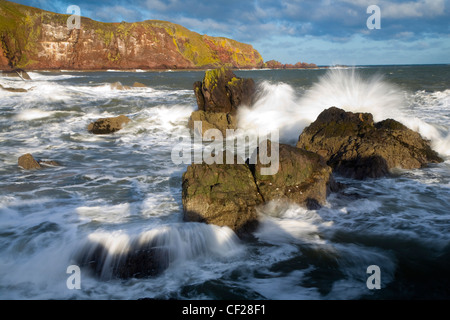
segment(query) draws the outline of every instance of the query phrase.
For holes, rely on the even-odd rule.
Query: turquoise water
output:
[[[0,92],[0,299],[137,299],[141,298],[212,299],[449,299],[450,276],[446,273],[450,266],[450,120],[450,66],[384,66],[337,70],[277,70],[235,71],[238,76],[255,78],[261,93],[255,105],[242,108],[239,122],[245,129],[270,127],[280,130],[282,142],[294,144],[303,129],[324,109],[334,105],[348,110],[373,113],[376,121],[391,117],[401,121],[427,138],[446,161],[420,170],[396,170],[392,177],[361,182],[335,177],[348,186],[344,194],[331,195],[326,206],[318,210],[307,210],[291,205],[260,210],[260,225],[253,240],[239,240],[229,229],[183,222],[181,199],[181,177],[187,166],[171,162],[171,150],[185,130],[189,116],[197,107],[192,85],[203,77],[204,72],[31,72],[32,82],[0,78],[2,86],[31,89],[26,93]],[[135,241],[146,242],[161,238],[161,245],[169,250],[171,256],[169,268],[158,276],[117,279],[110,275],[113,262],[108,260],[108,255],[128,252]],[[81,267],[81,290],[68,290],[66,283],[68,266],[78,263],[76,256],[99,244],[108,249],[101,274],[94,274],[87,268]],[[109,136],[93,136],[86,131],[87,125],[95,119],[126,114],[133,121],[121,131]],[[25,171],[17,166],[17,157],[29,152],[37,158],[57,160],[63,166],[37,171]],[[367,266],[378,265],[381,270],[381,290],[368,290],[367,285]],[[148,87],[121,91],[111,89],[110,84],[118,81],[127,86],[139,81]]]

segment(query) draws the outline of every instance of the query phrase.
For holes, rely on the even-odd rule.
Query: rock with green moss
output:
[[[345,112],[344,110],[333,107],[322,112],[314,122],[300,135],[297,147],[319,153],[336,172],[345,176],[358,179],[382,177],[388,175],[393,168],[414,169],[421,168],[430,163],[438,163],[443,161],[436,152],[431,149],[429,141],[425,140],[417,133],[391,118],[374,124],[372,114]]]
[[[194,83],[194,90],[197,100],[199,110],[207,112],[219,112],[235,114],[239,105],[251,105],[255,94],[255,83],[253,79],[243,78],[239,78],[229,69],[223,67],[221,68],[206,71],[203,81]]]

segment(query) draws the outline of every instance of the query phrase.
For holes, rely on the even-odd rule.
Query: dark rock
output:
[[[28,153],[18,158],[18,165],[24,169],[27,170],[31,170],[40,169],[42,168],[38,161],[36,161],[32,155]]]
[[[101,118],[94,122],[89,124],[88,129],[88,131],[94,134],[108,134],[113,133],[122,129],[124,125],[130,122],[131,121],[129,118],[124,115],[119,115],[121,116],[110,118]]]
[[[182,200],[184,211],[184,218],[186,221],[201,222],[229,227],[239,234],[242,234],[252,230],[256,226],[257,220],[256,206],[264,202],[259,193],[252,174],[247,164],[215,164],[209,165],[204,163],[202,164],[191,164],[183,175],[182,192]]]
[[[397,121],[389,119],[374,124],[372,114],[345,112],[344,110],[333,107],[322,112],[314,122],[303,131],[296,146],[320,154],[336,172],[345,176],[360,179],[387,176],[392,168],[414,169],[423,167],[430,163],[436,163],[444,161],[431,148],[429,142],[423,139],[420,134],[409,129]]]
[[[203,81],[194,83],[194,90],[197,100],[199,110],[209,112],[219,112],[235,114],[239,105],[251,105],[252,103],[255,92],[255,82],[251,79],[246,79],[238,78],[230,69],[223,68],[206,71]]]

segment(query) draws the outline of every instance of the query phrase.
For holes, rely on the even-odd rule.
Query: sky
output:
[[[80,7],[81,15],[96,20],[106,22],[134,22],[148,20],[164,20],[179,24],[197,33],[230,38],[250,44],[261,53],[265,62],[272,59],[285,63],[307,62],[319,65],[332,65],[336,64],[355,65],[412,64],[450,64],[450,0],[302,0],[279,1],[271,0],[211,0],[207,1],[191,0],[139,0],[135,1],[115,0],[14,0],[19,3],[58,13],[67,13],[67,8],[72,4]],[[375,11],[369,6],[376,6]]]

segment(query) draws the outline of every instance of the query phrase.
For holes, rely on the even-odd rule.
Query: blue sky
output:
[[[78,5],[81,10],[81,15],[104,22],[132,22],[152,19],[165,20],[180,24],[196,32],[213,36],[222,36],[252,44],[262,55],[265,61],[273,59],[286,63],[311,62],[321,65],[342,64],[352,65],[377,64],[417,64],[450,63],[450,0],[401,0],[397,1],[379,0],[295,0],[285,1],[263,0],[212,0],[208,1],[188,0],[140,0],[136,1],[108,0],[87,1],[83,0],[17,0],[16,2],[59,13],[65,13],[68,5]],[[367,8],[371,5],[376,5],[380,8],[381,28],[369,30],[366,22],[372,13],[367,13]]]

